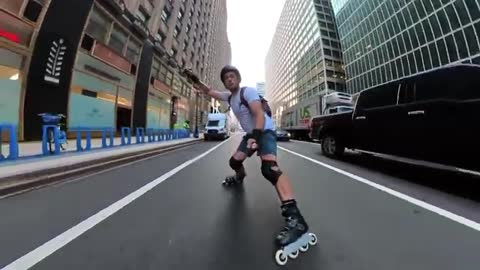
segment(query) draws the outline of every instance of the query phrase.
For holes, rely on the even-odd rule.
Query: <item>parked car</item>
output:
[[[340,157],[344,152],[345,148],[362,150],[433,162],[465,168],[478,169],[477,157],[480,150],[480,127],[478,118],[480,114],[480,66],[476,65],[460,64],[441,68],[420,74],[387,83],[361,92],[353,112],[339,113],[332,115],[313,117],[312,122],[312,136],[322,142],[322,152],[328,157]]]
[[[277,141],[289,141],[291,136],[292,135],[288,132],[282,129],[279,129],[276,131]]]

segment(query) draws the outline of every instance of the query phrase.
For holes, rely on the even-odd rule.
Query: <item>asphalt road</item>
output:
[[[455,269],[479,269],[480,227],[473,212],[479,205],[478,200],[465,190],[450,192],[441,187],[422,182],[424,171],[415,169],[402,174],[406,167],[371,158],[367,161],[353,155],[342,161],[328,160],[318,155],[316,145],[294,142],[279,144],[292,153],[279,149],[279,165],[291,178],[299,205],[311,228],[318,238],[318,244],[282,268],[275,264],[273,239],[284,224],[280,216],[279,203],[273,188],[261,175],[259,161],[255,157],[245,162],[248,175],[242,189],[225,189],[220,183],[231,172],[227,162],[239,141],[238,136],[223,143],[207,142],[141,162],[0,200],[0,266],[9,269],[75,269],[278,269]],[[414,198],[426,201],[428,205],[416,202]],[[421,179],[405,179],[419,174]],[[388,186],[397,192],[389,192]]]

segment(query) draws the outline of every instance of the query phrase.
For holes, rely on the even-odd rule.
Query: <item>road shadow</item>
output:
[[[345,162],[372,171],[381,173],[413,183],[431,188],[468,199],[480,202],[480,177],[473,175],[460,172],[455,172],[416,165],[388,159],[372,155],[353,152],[347,152],[341,159],[337,159],[337,161]],[[322,155],[320,151],[317,155]]]

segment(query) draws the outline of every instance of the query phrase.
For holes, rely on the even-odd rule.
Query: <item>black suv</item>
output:
[[[467,168],[479,168],[476,156],[480,150],[480,121],[476,118],[480,116],[480,66],[475,65],[460,64],[441,68],[395,81],[360,92],[354,112],[314,117],[312,121],[312,135],[314,139],[321,140],[323,153],[328,156],[339,156],[343,154],[345,148],[356,149],[429,161]]]

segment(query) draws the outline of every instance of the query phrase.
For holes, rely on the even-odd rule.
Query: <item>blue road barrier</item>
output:
[[[155,130],[152,128],[148,128],[147,131],[147,138],[149,143],[151,142],[155,142]]]
[[[16,125],[7,123],[0,123],[0,161],[5,160],[17,160],[19,155],[18,150],[17,127]],[[2,134],[4,130],[7,130],[9,134],[9,155],[5,156],[2,151],[2,140],[3,142]]]
[[[130,145],[131,143],[131,129],[128,127],[122,127],[121,130],[121,145]]]
[[[157,141],[164,141],[164,134],[163,129],[159,129],[155,130],[157,131]]]
[[[112,128],[107,128],[102,130],[102,148],[109,148],[114,146],[114,129]],[[108,144],[107,142],[107,134],[110,136],[108,136],[109,142]]]
[[[99,128],[99,127],[94,128],[86,127],[72,127],[68,130],[76,133],[76,148],[77,152],[88,151],[92,149],[91,140],[91,132],[102,132],[102,148],[109,148],[114,146],[114,129],[110,127]],[[85,134],[85,140],[86,138],[85,146],[82,146],[82,134]],[[107,140],[107,134],[108,136],[108,143]]]
[[[137,127],[136,130],[135,134],[136,138],[136,144],[141,144],[145,143],[145,129],[140,127]]]
[[[56,155],[60,153],[60,132],[58,129],[58,125],[51,125],[47,124],[42,126],[42,151],[43,155],[50,155],[50,152],[48,148],[48,138],[49,140],[48,134],[49,130],[53,130],[54,155],[55,154]]]
[[[91,149],[91,133],[92,129],[84,127],[73,127],[75,128],[71,128],[68,130],[76,133],[76,148],[77,152],[86,151],[92,150]],[[82,136],[83,132],[85,134],[86,144],[85,142],[85,147],[82,146]]]

